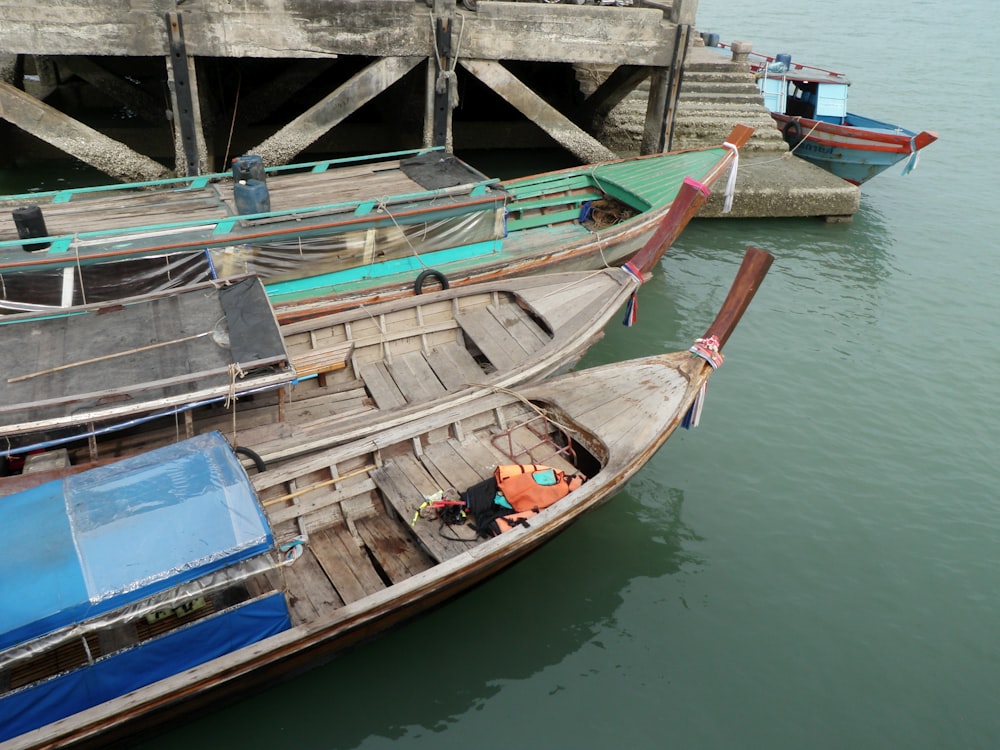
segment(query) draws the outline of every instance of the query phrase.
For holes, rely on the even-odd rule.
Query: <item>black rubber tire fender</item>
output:
[[[233,449],[235,453],[246,456],[252,460],[255,465],[257,472],[262,473],[267,470],[267,466],[258,453],[250,448],[243,446],[237,446]]]
[[[415,283],[415,294],[420,295],[422,293],[424,282],[429,278],[434,278],[440,283],[443,289],[449,289],[450,285],[448,280],[445,274],[435,269],[424,269],[417,277]]]
[[[789,120],[784,126],[782,130],[783,137],[786,142],[787,143],[794,148],[796,146],[802,141],[801,126],[797,120]]]

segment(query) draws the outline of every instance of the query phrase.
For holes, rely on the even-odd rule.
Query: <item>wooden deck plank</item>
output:
[[[385,584],[374,569],[368,556],[359,546],[345,527],[328,527],[309,534],[309,544],[319,563],[344,603],[356,601],[367,595],[385,589]]]
[[[512,369],[526,358],[528,353],[510,333],[485,309],[463,312],[458,319],[463,331],[498,370]]]
[[[456,342],[435,347],[432,351],[428,361],[435,374],[449,391],[455,391],[467,385],[481,383],[485,377],[485,373],[468,350]]]
[[[447,391],[444,385],[440,382],[421,351],[413,351],[394,357],[392,362],[387,365],[387,369],[400,392],[408,403],[420,403],[427,402],[445,395]]]
[[[300,516],[305,516],[357,496],[370,492],[375,486],[368,477],[347,479],[341,486],[325,486],[303,494],[285,503],[268,504],[271,500],[264,498],[265,508],[270,524],[275,526]],[[263,492],[265,488],[262,483],[258,483],[258,491]],[[281,488],[281,495],[285,494],[285,487]],[[268,472],[258,477],[266,478]]]
[[[356,526],[358,532],[379,565],[392,583],[396,583],[433,567],[435,563],[431,557],[426,554],[410,532],[401,526],[401,522],[395,522],[383,515],[373,515],[357,519]]]
[[[396,385],[384,364],[380,362],[375,362],[359,365],[359,374],[364,381],[368,390],[379,409],[389,409],[401,407],[407,403]]]
[[[603,271],[598,271],[583,279],[577,278],[568,283],[564,280],[549,285],[523,289],[520,296],[527,303],[540,315],[553,330],[557,331],[565,326],[580,314],[579,299],[594,300],[604,299],[616,295],[622,284],[619,278]]]
[[[288,591],[287,598],[292,616],[293,625],[314,622],[319,618],[343,606],[343,602],[330,582],[315,556],[307,546],[302,555],[293,563],[282,568]]]
[[[491,306],[487,308],[504,330],[508,332],[529,354],[536,352],[547,344],[551,337],[543,331],[537,323],[521,308],[516,304],[508,302],[499,306]]]
[[[461,452],[456,450],[452,442],[440,442],[431,444],[425,447],[422,462],[429,471],[432,467],[439,473],[447,486],[452,487],[461,492],[482,480],[479,474],[465,459]]]
[[[497,466],[504,462],[500,453],[493,450],[485,443],[478,440],[462,442],[452,437],[448,442],[456,452],[460,453],[464,459],[477,474],[480,481],[493,475]]]
[[[371,473],[372,477],[387,500],[404,522],[411,522],[425,497],[434,493],[439,489],[430,477],[411,456],[404,456],[387,462]],[[438,562],[446,560],[467,549],[469,545],[446,538],[440,534],[440,521],[419,518],[412,527],[416,536],[428,554]]]
[[[326,172],[314,173],[269,174],[266,179],[272,210],[276,211],[366,200],[373,195],[396,195],[420,192],[424,189],[398,169],[398,163],[385,162],[382,166],[371,164],[334,168]],[[219,183],[217,187],[222,198],[228,205],[234,206],[232,183]]]

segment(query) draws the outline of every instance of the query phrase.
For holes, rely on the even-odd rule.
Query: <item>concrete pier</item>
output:
[[[315,154],[350,154],[438,145],[455,150],[561,148],[581,164],[622,155],[718,144],[737,121],[754,125],[759,131],[742,157],[735,216],[850,216],[857,208],[857,189],[789,155],[746,71],[723,60],[701,60],[695,26],[697,0],[635,0],[632,6],[474,0],[286,0],[282,3],[231,3],[226,0],[132,0],[124,10],[117,0],[44,0],[31,4],[0,0],[0,136],[13,145],[6,158],[23,153],[63,153],[126,181],[224,170],[232,157],[253,151],[271,165],[306,159]],[[702,215],[711,215],[722,203],[714,195]],[[719,88],[743,86],[720,95]]]
[[[685,77],[675,123],[673,148],[686,148],[704,140],[726,136],[725,123],[735,120],[753,125],[758,129],[741,156],[731,217],[787,217],[816,216],[830,222],[850,221],[860,204],[860,188],[794,155],[781,135],[763,102],[745,59],[751,44],[734,42],[733,47],[742,50],[742,55],[726,56],[703,46],[698,38],[688,51],[685,63]],[[721,187],[717,186],[700,217],[722,217]]]

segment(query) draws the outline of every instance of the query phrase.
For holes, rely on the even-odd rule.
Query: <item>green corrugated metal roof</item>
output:
[[[650,158],[599,165],[591,171],[591,175],[597,185],[607,193],[642,210],[665,204],[674,200],[685,178],[689,177],[702,181],[725,154],[725,148],[712,149],[668,154]]]

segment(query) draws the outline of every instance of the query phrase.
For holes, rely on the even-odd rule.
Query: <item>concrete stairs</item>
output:
[[[675,150],[701,147],[722,141],[736,122],[755,127],[755,133],[743,151],[749,155],[765,153],[780,154],[788,151],[788,147],[765,106],[753,77],[746,65],[734,64],[729,56],[697,45],[691,49],[685,64],[680,96],[675,114],[673,137],[670,149]]]
[[[667,148],[673,150],[709,147],[723,142],[735,124],[742,123],[755,128],[754,134],[741,152],[735,190],[736,199],[730,213],[724,210],[724,180],[717,181],[707,203],[699,213],[699,217],[821,217],[828,221],[849,221],[859,207],[860,193],[858,188],[792,154],[766,108],[747,65],[733,63],[730,54],[704,47],[698,38],[687,56],[674,123],[673,137]],[[647,81],[611,110],[594,136],[621,156],[638,153],[641,145],[649,89]],[[611,71],[597,66],[582,66],[577,69],[577,80],[583,93],[589,95]]]
[[[673,139],[667,150],[699,148],[722,142],[735,124],[742,123],[755,128],[755,132],[743,152],[779,155],[789,150],[764,104],[748,66],[734,64],[729,56],[697,45],[691,49],[686,61],[677,110],[675,114]],[[649,90],[648,79],[610,112],[595,135],[600,141],[619,154],[639,153]],[[589,94],[609,71],[590,68],[578,71],[577,78],[585,94]]]

